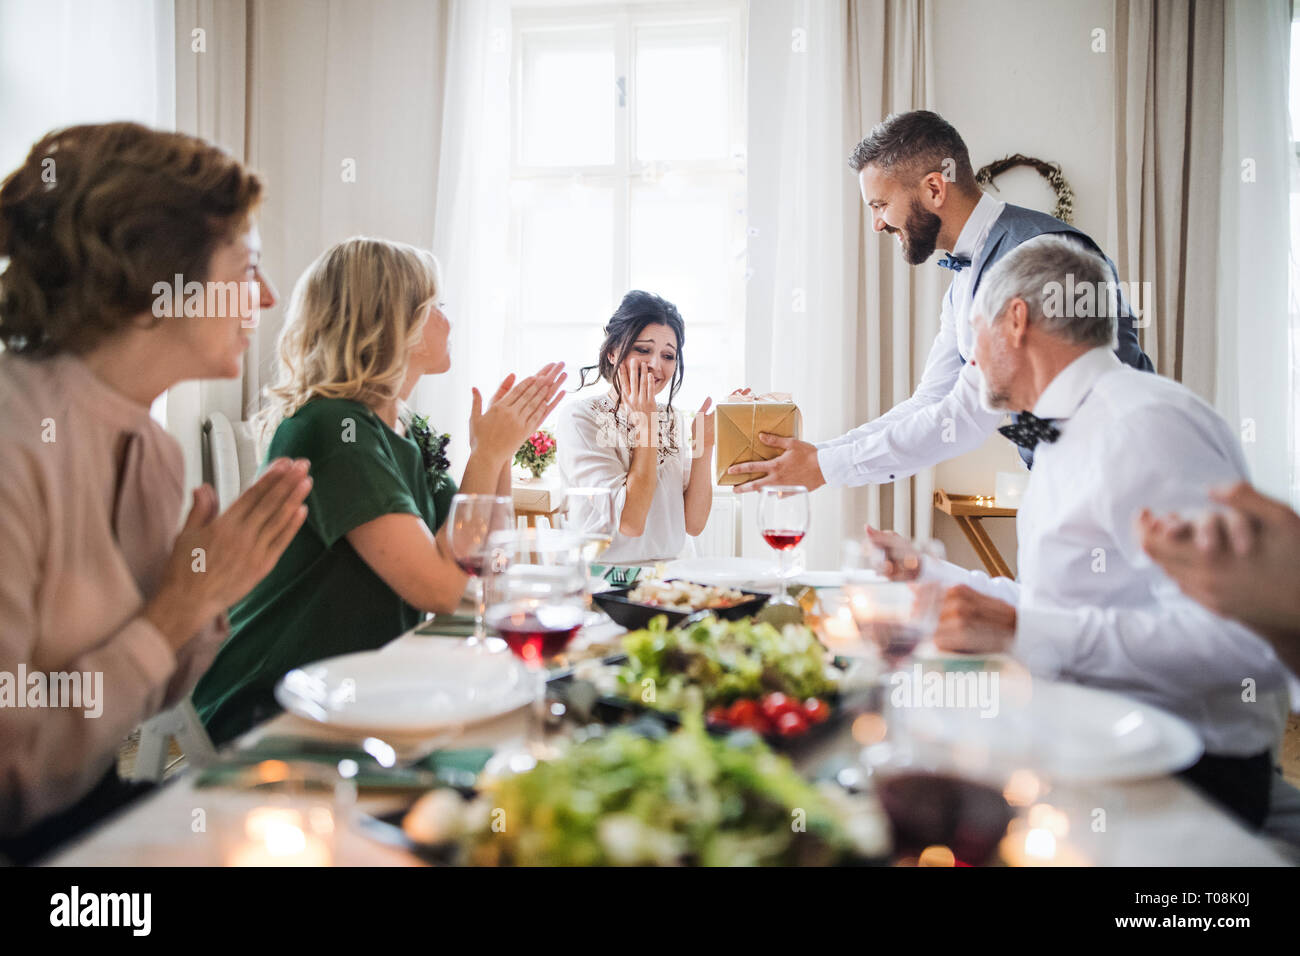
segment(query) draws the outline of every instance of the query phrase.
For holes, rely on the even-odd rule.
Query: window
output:
[[[686,323],[685,381],[676,406],[690,413],[708,393],[716,397],[741,383],[743,370],[745,199],[742,5],[729,1],[685,5],[643,4],[562,9],[518,8],[514,16],[511,173],[511,294],[521,356],[562,356],[572,369],[595,362],[604,324],[626,290],[645,289],[676,303]]]

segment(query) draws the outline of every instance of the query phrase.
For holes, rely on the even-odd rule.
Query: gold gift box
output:
[[[784,437],[801,438],[801,413],[788,394],[773,393],[750,400],[737,400],[734,396],[716,405],[716,483],[720,486],[737,485],[763,476],[763,471],[731,476],[726,471],[733,465],[748,462],[769,460],[778,456],[782,450],[762,443],[758,438],[759,432]]]

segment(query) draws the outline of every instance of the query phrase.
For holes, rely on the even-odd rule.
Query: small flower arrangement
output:
[[[534,478],[540,478],[543,472],[556,460],[556,438],[547,430],[543,429],[535,432],[527,438],[514,455],[514,463],[530,471]]]
[[[431,488],[436,488],[441,480],[441,475],[449,469],[450,463],[446,455],[446,449],[451,436],[447,434],[436,435],[429,422],[428,417],[412,413],[407,426],[408,434],[416,443],[420,450],[427,477]]]

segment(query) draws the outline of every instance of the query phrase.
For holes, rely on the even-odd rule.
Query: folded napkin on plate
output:
[[[593,563],[591,567],[592,577],[611,582],[617,586],[629,586],[633,584],[645,569],[639,566],[604,565]]]

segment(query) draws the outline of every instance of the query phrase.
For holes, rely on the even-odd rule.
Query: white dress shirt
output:
[[[1144,506],[1159,514],[1206,509],[1209,486],[1248,478],[1238,437],[1210,406],[1173,380],[1125,367],[1107,346],[1082,354],[1050,382],[1032,411],[1038,417],[1058,420],[1059,439],[1035,447],[1035,463],[1017,515],[1019,583],[961,569],[946,562],[927,562],[927,573],[950,583],[963,583],[1018,606],[1014,653],[1036,674],[1122,692],[1182,716],[1197,728],[1209,754],[1250,755],[1276,746],[1286,719],[1287,673],[1268,644],[1243,626],[1218,617],[1184,596],[1142,550],[1134,521]],[[1252,686],[1256,700],[1243,701]]]
[[[854,486],[887,482],[905,478],[927,467],[978,448],[1002,420],[1003,415],[988,412],[980,405],[979,372],[962,361],[971,357],[973,348],[971,317],[973,270],[969,267],[955,273],[941,306],[940,329],[931,347],[921,381],[913,395],[879,417],[836,438],[817,443],[819,465],[828,484]],[[982,249],[993,226],[1006,205],[983,193],[960,233],[952,251],[954,257],[975,259]]]
[[[610,489],[614,500],[614,523],[617,530],[626,498],[631,459],[633,424],[621,411],[617,413],[608,394],[575,401],[562,410],[557,427],[557,460],[565,487],[601,487]],[[656,485],[642,535],[633,538],[614,531],[611,544],[600,560],[605,563],[643,563],[694,555],[693,543],[685,531],[684,491],[690,475],[691,445],[681,440],[683,432],[678,415],[672,415],[666,436],[660,442]],[[662,423],[667,406],[658,404]]]

